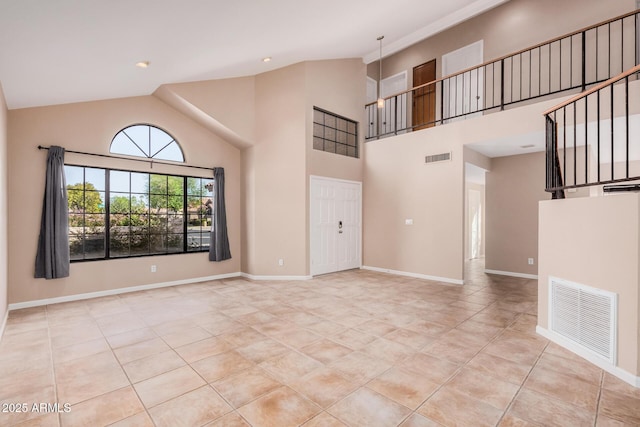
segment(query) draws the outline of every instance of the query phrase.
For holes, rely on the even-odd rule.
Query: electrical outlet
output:
[[[528,264],[530,265],[534,265],[534,258],[528,258]]]
[[[405,219],[405,225],[413,225],[413,219]]]
[[[283,259],[279,259],[278,261],[278,265],[280,266],[284,266],[284,261]]]
[[[157,271],[157,266],[155,265],[151,265],[151,272],[154,273]]]

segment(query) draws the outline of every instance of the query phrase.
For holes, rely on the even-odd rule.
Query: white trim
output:
[[[68,302],[88,299],[146,290],[209,281],[238,277],[242,276],[240,272],[224,274],[172,281],[122,288],[79,294],[22,302],[9,304],[8,311],[14,310],[64,302]]]
[[[536,332],[540,335],[574,353],[627,383],[637,388],[640,388],[640,376],[636,376],[628,372],[617,366],[613,365],[606,360],[583,348],[560,335],[538,325],[536,328]]]
[[[257,275],[253,275],[246,273],[240,273],[241,277],[247,278],[251,280],[260,281],[278,280],[287,281],[291,281],[308,280],[312,279],[312,276],[279,276]]]
[[[386,273],[403,276],[428,280],[441,282],[458,285],[464,285],[463,280],[454,279],[442,277],[426,275],[418,273],[407,272],[375,267],[367,266],[362,266],[361,269],[368,270],[378,272]]]
[[[538,275],[529,274],[512,272],[503,271],[486,269],[483,271],[487,274],[491,274],[502,275],[520,278],[531,279],[536,280],[538,279]]]
[[[393,54],[443,31],[506,2],[508,0],[477,0],[472,3],[449,14],[433,23],[395,41],[384,45],[382,49],[382,56],[386,57]],[[363,56],[363,63],[368,64],[378,60],[380,55],[379,50],[375,50]]]
[[[0,326],[0,341],[1,343],[2,339],[6,326],[8,319],[9,311],[9,307],[7,307],[6,310],[4,318],[1,325]]]

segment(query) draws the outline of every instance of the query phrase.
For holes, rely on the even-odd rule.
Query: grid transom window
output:
[[[177,141],[169,133],[155,126],[144,124],[137,124],[128,127],[122,130],[115,135],[110,146],[110,152],[116,154],[121,154],[152,159],[184,162],[184,155]]]
[[[357,158],[359,157],[358,148],[357,122],[321,109],[314,106],[313,115],[313,148],[319,150],[347,156]]]
[[[209,246],[213,206],[213,178],[191,177],[69,165],[65,165],[68,199],[70,255],[72,261],[207,251]]]

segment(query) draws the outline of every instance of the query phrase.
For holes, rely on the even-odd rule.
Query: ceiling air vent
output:
[[[556,278],[550,277],[549,282],[549,323],[551,330],[574,342],[574,343],[603,358],[615,366],[616,360],[617,310],[617,294]]]
[[[433,155],[429,155],[425,156],[425,162],[426,164],[438,162],[449,161],[451,160],[451,151],[446,153],[437,154]]]

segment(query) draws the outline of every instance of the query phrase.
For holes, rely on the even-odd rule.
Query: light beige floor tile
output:
[[[366,388],[362,388],[351,394],[328,409],[327,412],[334,416],[346,424],[353,427],[380,427],[400,424],[411,412],[409,409],[373,391]]]
[[[245,358],[239,353],[235,351],[230,351],[205,358],[192,363],[192,366],[207,382],[212,383],[220,379],[248,369],[256,366],[253,362]]]
[[[123,347],[141,342],[155,339],[157,336],[154,331],[150,328],[144,328],[126,332],[119,334],[106,337],[106,339],[111,347],[111,348],[115,349]]]
[[[110,425],[109,427],[155,427],[152,420],[146,412],[141,412]]]
[[[190,363],[218,354],[231,350],[233,346],[218,337],[212,337],[176,348],[177,353],[186,361]]]
[[[283,384],[287,384],[313,371],[323,367],[322,363],[303,354],[293,351],[292,351],[270,358],[259,364],[259,366],[270,374],[274,378]]]
[[[250,369],[224,378],[213,383],[214,388],[229,402],[236,408],[237,408],[255,399],[282,385],[268,375],[265,371],[257,367]]]
[[[161,336],[164,341],[173,348],[175,348],[189,344],[209,338],[213,337],[211,334],[202,328],[197,326],[192,326],[194,327],[186,328],[183,330],[164,335]]]
[[[331,339],[336,342],[342,344],[355,350],[358,350],[363,348],[367,345],[376,340],[377,338],[376,336],[356,329],[348,329],[336,335],[331,336]]]
[[[260,363],[270,358],[284,353],[290,350],[286,347],[273,339],[268,339],[260,341],[237,348],[236,350],[248,359],[252,360],[255,363]]]
[[[141,359],[170,350],[170,347],[160,338],[153,338],[155,339],[140,342],[115,349],[114,352],[121,364],[126,364],[133,361]]]
[[[603,370],[583,359],[569,359],[544,352],[541,356],[536,365],[537,368],[541,369],[554,371],[575,377],[575,378],[589,383],[599,387],[602,379]]]
[[[394,364],[399,363],[403,360],[416,354],[416,351],[411,347],[389,340],[383,338],[379,338],[363,348],[360,351],[371,356],[376,357],[390,363]]]
[[[465,365],[482,373],[493,376],[516,385],[520,385],[526,378],[532,368],[530,365],[524,365],[486,353],[481,352]]]
[[[346,379],[336,370],[328,368],[321,368],[310,373],[290,383],[291,388],[299,392],[323,408],[326,408],[333,404],[358,388],[358,385],[354,384]]]
[[[317,360],[325,364],[329,363],[352,352],[353,350],[345,346],[339,344],[327,339],[323,339],[300,349],[300,351]]]
[[[556,371],[543,369],[537,366],[533,369],[522,388],[536,391],[543,394],[570,404],[584,408],[586,411],[595,413],[597,407],[597,403],[599,392],[599,387],[578,379],[573,376],[564,374]]]
[[[417,409],[428,397],[435,392],[439,385],[419,377],[414,373],[405,369],[396,367],[389,370],[367,383],[366,387],[375,391],[384,396],[413,410]]]
[[[414,413],[405,420],[399,427],[441,427],[441,425],[417,413]]]
[[[599,414],[603,415],[608,418],[622,422],[631,425],[640,425],[640,398],[606,389],[602,391],[602,396],[600,400]]]
[[[61,325],[51,328],[51,344],[53,348],[58,348],[93,340],[103,338],[103,334],[97,324],[92,319],[89,321],[81,321],[78,323],[73,323]]]
[[[321,411],[320,408],[291,389],[287,387],[280,387],[237,410],[253,426],[257,427],[261,426],[270,427],[293,427],[298,426],[310,419]]]
[[[304,427],[348,427],[348,426],[326,412],[322,412],[301,426]]]
[[[111,350],[111,349],[105,338],[99,338],[94,340],[88,341],[81,343],[59,348],[53,350],[53,358],[55,363],[59,363],[77,359]]]
[[[58,398],[60,402],[74,404],[121,388],[129,385],[129,381],[117,360],[111,352],[104,352],[98,354],[58,364],[55,369]]]
[[[185,393],[200,387],[206,384],[204,380],[189,366],[185,366],[151,378],[134,385],[135,389],[146,408],[150,408]]]
[[[498,409],[505,410],[508,406],[519,389],[519,386],[488,375],[474,369],[464,367],[461,371],[444,386],[447,388],[456,392],[467,395],[481,401],[489,404]]]
[[[510,413],[519,418],[538,425],[563,427],[568,426],[594,426],[595,414],[581,408],[527,389],[523,389],[517,395],[511,407]]]
[[[37,415],[27,420],[13,424],[11,425],[14,427],[58,427],[60,426],[58,414],[56,413],[47,413],[43,414]]]
[[[147,327],[147,324],[134,312],[129,311],[113,315],[108,315],[96,318],[96,322],[105,336],[115,335],[130,331]]]
[[[157,427],[194,426],[200,426],[216,419],[233,410],[210,386],[204,386],[161,404],[150,409],[150,414]]]
[[[40,386],[36,385],[38,381],[28,382],[29,377],[24,377],[20,380],[23,384],[18,388],[22,389],[19,393],[13,392],[10,397],[4,398],[0,398],[0,408],[6,409],[8,412],[0,413],[1,425],[12,425],[22,423],[37,425],[38,421],[50,422],[50,418],[40,416],[41,414],[32,410],[34,403],[38,404],[42,402],[46,403],[49,402],[53,403],[58,401],[55,394],[55,387],[52,385]],[[15,405],[12,410],[10,406],[4,405],[14,405],[18,402],[20,410]],[[8,393],[5,390],[3,394]]]
[[[338,370],[343,376],[359,385],[379,375],[383,372],[390,368],[392,364],[388,362],[358,351],[354,351],[346,356],[332,362],[328,366]]]
[[[495,426],[501,418],[503,411],[485,403],[445,387],[436,392],[432,397],[417,410],[418,413],[443,425],[453,425],[465,427]]]
[[[186,365],[186,362],[172,350],[168,350],[121,365],[132,383],[136,383],[178,368]]]
[[[434,342],[437,338],[406,329],[397,329],[384,336],[385,339],[407,346],[411,348],[416,351],[421,349],[427,345]]]
[[[125,419],[145,410],[132,387],[128,386],[93,398],[71,406],[70,411],[61,414],[62,426],[78,426],[80,427],[89,426],[107,425]]]
[[[205,425],[205,427],[251,427],[237,412],[232,412],[220,418]]]
[[[419,353],[409,358],[404,360],[399,366],[422,376],[432,382],[439,384],[443,384],[450,378],[460,369],[460,365],[426,354]]]

